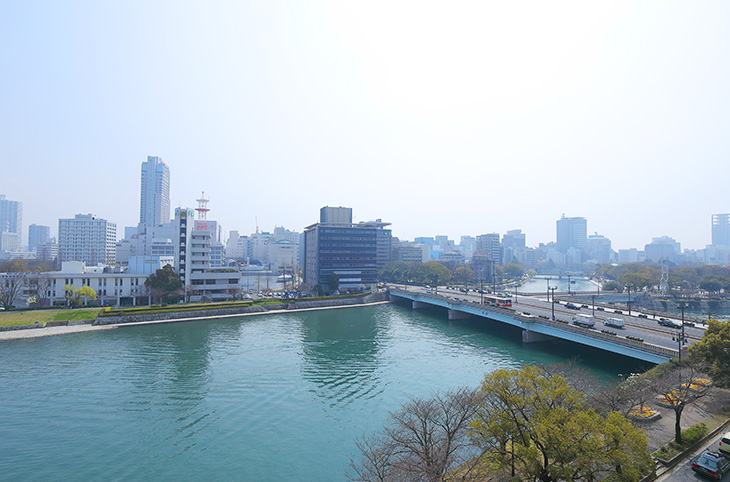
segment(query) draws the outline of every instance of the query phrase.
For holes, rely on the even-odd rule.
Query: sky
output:
[[[355,221],[381,219],[392,224],[393,235],[405,240],[420,236],[447,235],[458,242],[460,236],[523,229],[529,246],[556,240],[556,221],[561,215],[586,217],[589,235],[597,232],[612,239],[614,249],[642,247],[654,237],[668,235],[682,243],[682,248],[700,249],[711,242],[711,214],[730,212],[727,156],[730,138],[730,3],[719,1],[572,2],[288,1],[28,1],[0,5],[0,53],[3,67],[0,79],[0,193],[24,204],[24,232],[31,223],[49,225],[55,234],[59,219],[89,212],[118,224],[118,235],[139,222],[140,167],[149,155],[161,157],[171,170],[171,206],[194,207],[203,190],[211,208],[208,218],[243,234],[280,226],[299,231],[317,221],[321,206],[351,206]]]

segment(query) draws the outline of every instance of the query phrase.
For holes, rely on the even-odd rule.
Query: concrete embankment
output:
[[[13,327],[8,327],[4,330],[0,330],[0,341],[14,339],[31,338],[63,334],[67,334],[129,326],[136,326],[147,324],[194,321],[243,316],[263,315],[268,314],[365,306],[388,302],[388,296],[386,292],[379,292],[356,298],[347,298],[306,301],[286,302],[274,304],[241,308],[216,309],[174,312],[158,314],[100,317],[93,321],[77,322],[51,322],[42,324]]]

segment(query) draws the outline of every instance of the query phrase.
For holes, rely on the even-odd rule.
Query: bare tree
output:
[[[12,308],[25,283],[25,279],[18,276],[12,276],[4,278],[0,278],[0,303],[5,310]]]
[[[681,423],[681,418],[684,408],[694,403],[708,393],[711,388],[699,383],[699,379],[704,378],[707,368],[703,363],[693,360],[686,360],[659,376],[655,381],[656,392],[662,397],[660,401],[670,407],[675,413],[675,443],[682,444]]]
[[[384,430],[370,437],[359,440],[356,444],[362,453],[362,459],[359,464],[351,460],[351,467],[354,473],[347,476],[352,480],[366,482],[411,481],[423,481],[434,482],[447,480],[452,481],[491,480],[481,473],[484,466],[482,458],[485,454],[474,445],[469,437],[470,422],[474,419],[476,411],[475,390],[462,388],[457,390],[437,395],[430,399],[416,398],[412,399],[392,414]]]
[[[35,306],[45,306],[49,304],[48,291],[51,284],[51,278],[47,273],[41,272],[35,274],[27,280],[28,286],[31,293],[31,297],[35,300],[34,302]]]

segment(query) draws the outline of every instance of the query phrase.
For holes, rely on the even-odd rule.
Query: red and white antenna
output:
[[[198,213],[198,221],[196,224],[198,230],[208,231],[207,220],[207,214],[210,210],[207,206],[209,199],[205,199],[204,191],[201,191],[201,198],[197,199],[198,207],[195,209]]]

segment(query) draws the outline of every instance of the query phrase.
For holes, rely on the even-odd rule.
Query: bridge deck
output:
[[[554,321],[543,317],[525,315],[508,307],[496,307],[469,301],[461,300],[435,294],[411,291],[395,288],[390,288],[390,296],[430,305],[439,306],[456,312],[469,314],[512,325],[528,332],[566,340],[574,342],[630,357],[654,363],[661,363],[677,356],[679,351],[673,349],[625,337],[609,331],[603,332],[599,330],[575,326],[566,321],[558,320]]]

